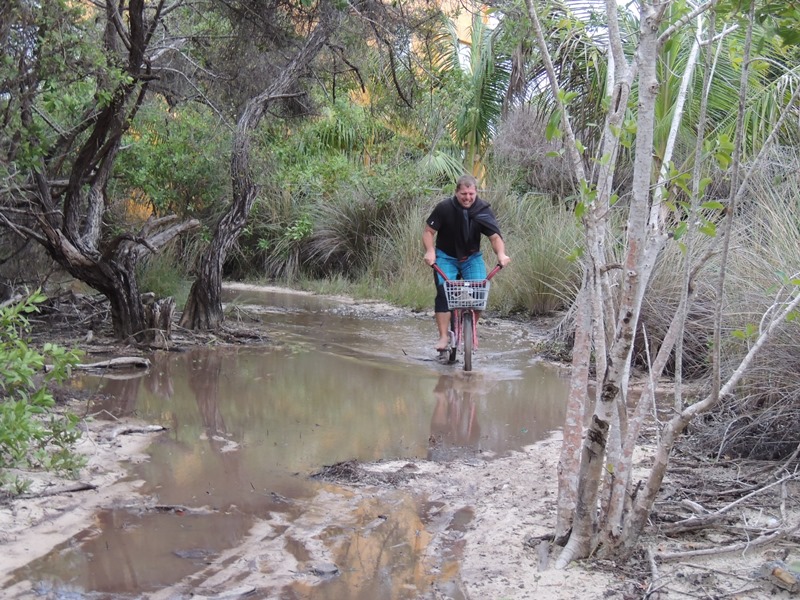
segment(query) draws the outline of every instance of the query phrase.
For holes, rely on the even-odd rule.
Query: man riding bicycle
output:
[[[498,264],[504,267],[512,260],[505,254],[505,246],[496,217],[489,204],[477,196],[477,181],[472,175],[464,175],[456,182],[455,195],[438,203],[427,219],[422,239],[425,250],[425,263],[430,266],[436,263],[449,279],[486,279],[486,269],[480,249],[481,235],[487,236],[496,255]],[[436,289],[435,308],[435,317],[439,338],[435,346],[436,351],[444,351],[449,345],[448,333],[450,318],[444,287],[444,281],[439,274],[434,273]]]

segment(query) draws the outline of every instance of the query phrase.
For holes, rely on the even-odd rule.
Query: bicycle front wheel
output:
[[[472,366],[473,344],[474,314],[472,311],[468,311],[462,315],[462,334],[464,353],[464,371],[472,371]]]

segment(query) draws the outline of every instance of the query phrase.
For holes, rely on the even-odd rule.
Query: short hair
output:
[[[458,178],[456,185],[456,192],[463,187],[475,187],[477,190],[478,184],[477,180],[473,175],[465,174]]]

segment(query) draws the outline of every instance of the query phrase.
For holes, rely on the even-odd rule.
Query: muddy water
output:
[[[164,589],[214,564],[231,565],[233,550],[252,539],[254,529],[269,527],[259,542],[260,551],[271,553],[268,562],[242,565],[241,569],[266,573],[264,598],[427,598],[432,584],[458,598],[458,544],[452,545],[434,577],[423,568],[430,505],[401,493],[377,503],[364,496],[307,477],[324,466],[347,460],[490,458],[538,441],[562,424],[567,382],[559,372],[536,361],[524,332],[487,318],[481,323],[481,338],[472,373],[464,373],[458,365],[439,365],[429,349],[434,336],[432,318],[405,315],[376,307],[369,311],[350,305],[304,295],[229,291],[234,314],[243,319],[259,318],[269,325],[275,344],[256,348],[195,348],[183,353],[156,353],[148,373],[123,379],[87,378],[81,383],[99,392],[92,410],[118,416],[132,415],[170,428],[153,440],[148,460],[131,470],[144,498],[98,513],[94,526],[17,574],[17,580],[31,580],[42,595],[74,598],[95,597],[134,598]],[[473,513],[466,509],[445,525],[455,533],[467,527]],[[285,572],[303,574],[286,580]],[[282,571],[274,564],[290,564]]]

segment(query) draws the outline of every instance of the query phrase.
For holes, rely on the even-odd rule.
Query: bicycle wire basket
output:
[[[448,306],[449,310],[458,309],[470,309],[485,310],[487,303],[490,284],[489,280],[452,280],[443,282]]]

